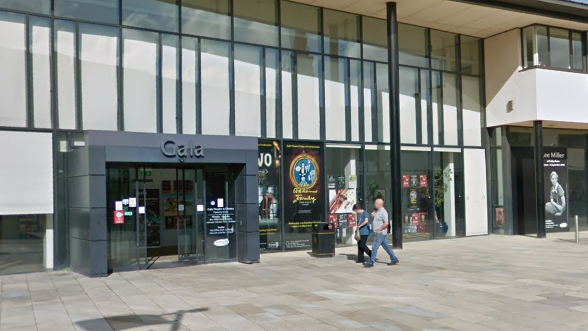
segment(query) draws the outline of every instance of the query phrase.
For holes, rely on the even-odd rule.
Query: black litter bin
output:
[[[335,229],[333,224],[327,223],[317,223],[313,224],[312,233],[312,257],[333,257],[335,254]]]

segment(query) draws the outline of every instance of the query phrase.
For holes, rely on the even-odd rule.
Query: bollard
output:
[[[579,228],[578,215],[576,215],[575,218],[575,242],[578,243],[579,243]]]

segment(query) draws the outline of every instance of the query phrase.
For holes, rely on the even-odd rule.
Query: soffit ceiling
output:
[[[511,29],[518,28],[537,23],[584,31],[588,31],[588,24],[554,18],[533,14],[511,11],[449,0],[394,0],[397,4],[398,18],[400,22],[423,26],[446,31],[484,38],[492,36]],[[316,6],[339,10],[385,19],[386,15],[386,3],[390,0],[291,0]]]

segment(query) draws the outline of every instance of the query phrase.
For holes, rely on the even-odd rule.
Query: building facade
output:
[[[371,205],[376,198],[383,197],[391,216],[394,246],[407,241],[460,237],[492,233],[545,235],[545,231],[569,231],[570,219],[577,214],[586,227],[588,122],[584,110],[588,96],[586,69],[587,5],[563,1],[403,1],[157,0],[0,0],[0,274],[67,268],[86,275],[101,276],[121,270],[147,268],[161,259],[203,263],[222,261],[259,262],[261,252],[310,249],[313,224],[326,221],[336,228],[337,245],[355,245],[353,204]]]

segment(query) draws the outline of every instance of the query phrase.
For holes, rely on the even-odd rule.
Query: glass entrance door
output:
[[[178,220],[177,224],[178,252],[178,260],[183,261],[200,261],[204,262],[204,234],[202,224],[202,220],[204,216],[203,203],[204,190],[203,179],[203,171],[200,167],[196,169],[177,169],[177,174],[178,182],[182,183],[181,188],[178,192]]]

